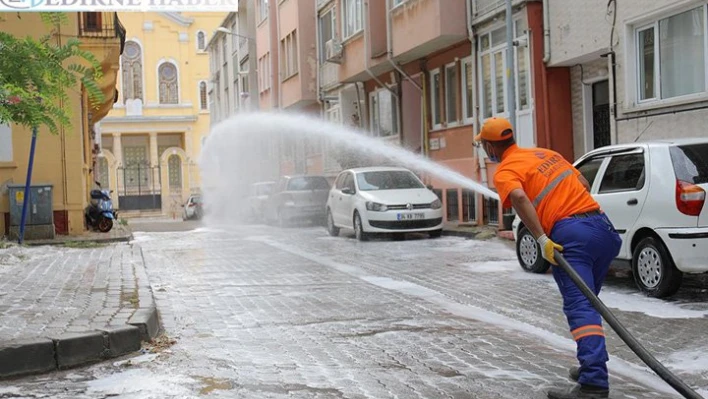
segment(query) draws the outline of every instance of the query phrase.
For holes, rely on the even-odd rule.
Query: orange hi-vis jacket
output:
[[[494,176],[494,183],[504,208],[511,208],[509,194],[516,189],[523,189],[535,207],[545,233],[550,235],[553,227],[557,221],[576,214],[599,210],[600,207],[577,177],[581,173],[576,169],[558,153],[551,150],[540,148],[520,148],[516,145],[512,145],[505,152]]]

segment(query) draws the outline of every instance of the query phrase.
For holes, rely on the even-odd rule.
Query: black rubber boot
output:
[[[547,397],[550,399],[603,399],[609,397],[609,390],[607,389],[594,386],[580,384],[568,389],[553,389],[549,391]]]
[[[574,382],[578,382],[580,374],[580,368],[576,366],[569,368],[569,375],[570,379],[574,381]]]

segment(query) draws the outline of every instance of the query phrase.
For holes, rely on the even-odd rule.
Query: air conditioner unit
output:
[[[333,63],[340,64],[342,60],[343,47],[340,41],[334,38],[325,43],[325,61]]]

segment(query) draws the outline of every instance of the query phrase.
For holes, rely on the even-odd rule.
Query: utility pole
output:
[[[506,0],[506,28],[507,44],[506,61],[507,87],[507,105],[506,107],[509,114],[509,120],[514,129],[515,137],[518,141],[518,128],[516,124],[516,88],[514,62],[514,53],[515,49],[514,44],[514,28],[512,12],[512,0]]]

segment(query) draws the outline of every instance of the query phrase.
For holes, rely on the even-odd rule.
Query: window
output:
[[[135,41],[127,41],[124,48],[124,51],[121,57],[122,81],[122,92],[124,104],[128,99],[143,99],[142,80],[143,78],[141,48]]]
[[[237,24],[235,20],[231,25],[230,30],[233,34],[229,35],[231,36],[231,40],[232,54],[236,53],[239,47],[238,42],[238,40],[241,38],[234,33],[238,32],[237,28]]]
[[[480,51],[478,61],[480,73],[480,115],[483,120],[501,114],[505,114],[508,98],[506,88],[508,84],[506,73],[506,27],[501,27],[488,33],[480,35],[478,46]],[[514,70],[516,81],[516,100],[517,111],[530,108],[530,92],[528,46],[516,46],[514,53]],[[515,39],[527,38],[526,22],[522,19],[514,22]]]
[[[463,118],[465,122],[471,123],[471,121],[474,116],[474,105],[473,107],[474,85],[473,78],[474,74],[472,57],[462,60],[462,100]]]
[[[321,190],[328,190],[330,187],[328,182],[325,177],[309,176],[303,177],[298,177],[290,179],[287,187],[288,191],[298,191]]]
[[[440,128],[442,123],[442,119],[441,104],[441,94],[440,69],[435,69],[437,70],[431,71],[431,91],[430,89],[431,97],[430,101],[431,105],[432,113],[431,113],[433,129]]]
[[[224,95],[225,100],[224,117],[227,117],[231,115],[230,95],[229,93],[228,82],[225,82]]]
[[[373,172],[357,173],[357,182],[361,191],[395,190],[404,189],[421,189],[426,187],[422,183],[413,173],[406,171],[377,171]]]
[[[328,42],[332,40],[335,36],[336,26],[336,17],[333,9],[331,9],[326,12],[322,14],[319,19],[320,47],[320,63],[323,64],[326,62],[327,56],[326,47]]]
[[[495,199],[491,198],[485,198],[485,211],[487,218],[487,223],[490,225],[499,225],[499,201]]]
[[[12,162],[13,160],[12,130],[9,124],[0,124],[0,162]]]
[[[399,134],[397,98],[387,89],[380,89],[370,94],[370,128],[372,136],[377,137],[386,137]]]
[[[343,36],[345,39],[350,37],[359,32],[363,29],[363,13],[362,0],[342,0],[343,24]]]
[[[458,189],[457,188],[453,189],[446,189],[447,211],[447,221],[459,221],[459,212]]]
[[[637,64],[637,93],[639,101],[666,99],[706,92],[706,56],[705,45],[706,5],[696,8],[662,19],[648,26],[644,26],[636,30],[635,41]]]
[[[206,49],[206,36],[204,32],[203,31],[199,31],[198,33],[197,31],[197,47],[198,51],[205,51]]]
[[[283,76],[282,80],[285,80],[297,74],[298,72],[298,56],[297,37],[296,30],[294,30],[280,41],[281,51],[281,59],[280,57],[281,64],[282,76]]]
[[[344,179],[343,184],[343,188],[347,188],[350,190],[352,194],[357,192],[356,191],[356,187],[353,174],[351,173],[347,173]]]
[[[229,56],[228,47],[228,41],[225,37],[221,39],[222,51],[222,59],[223,65],[227,65],[228,63]]]
[[[476,204],[477,200],[476,193],[472,190],[466,189],[462,189],[462,220],[465,222],[476,222]]]
[[[102,156],[96,159],[96,170],[94,173],[95,179],[102,185],[100,186],[106,188],[110,187],[109,174],[109,168],[107,159]]]
[[[169,185],[170,189],[178,189],[182,188],[182,173],[181,168],[182,164],[181,159],[178,155],[171,155],[168,159]]]
[[[644,153],[634,153],[636,154],[616,155],[611,158],[601,182],[599,193],[605,193],[627,191],[636,191],[642,189],[645,181],[644,164]]]
[[[406,2],[408,0],[391,0],[392,6],[392,8],[394,8]]]
[[[346,172],[339,175],[335,182],[335,187],[337,190],[341,190],[344,186],[344,182],[346,178],[346,176],[350,173]]]
[[[448,125],[455,125],[458,121],[458,115],[457,110],[458,100],[457,102],[458,95],[457,91],[458,85],[458,80],[457,67],[456,62],[445,66],[445,97],[446,121]]]
[[[588,182],[591,188],[592,187],[598,172],[605,158],[601,157],[599,158],[594,158],[586,161],[581,164],[577,168]]]
[[[261,57],[258,62],[258,66],[259,74],[258,72],[259,86],[259,92],[263,92],[270,89],[270,53],[267,53]]]
[[[259,21],[261,21],[265,20],[268,16],[268,0],[258,0]]]
[[[208,108],[207,89],[207,85],[205,81],[203,81],[199,83],[199,89],[200,109],[203,110],[207,110]]]
[[[159,83],[159,100],[160,104],[179,104],[178,85],[178,73],[175,64],[168,62],[164,62],[158,67]]]
[[[708,144],[695,144],[693,145],[672,146],[670,149],[670,154],[675,173],[677,179],[688,183],[697,184],[703,184],[708,183]]]
[[[432,189],[433,193],[437,196],[440,201],[442,201],[442,199],[443,193],[441,189]]]

